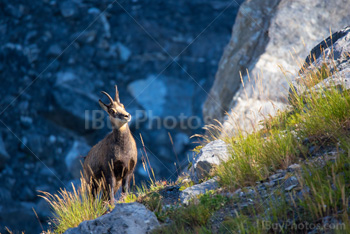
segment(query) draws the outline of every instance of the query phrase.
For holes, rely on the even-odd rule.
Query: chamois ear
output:
[[[106,104],[105,104],[100,100],[99,99],[99,104],[103,110],[105,110],[108,114],[108,108]]]
[[[115,85],[115,101],[119,103],[120,103],[119,95],[119,91],[118,90],[117,85]]]

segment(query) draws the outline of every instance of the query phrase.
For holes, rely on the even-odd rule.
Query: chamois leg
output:
[[[115,192],[116,192],[115,188],[117,184],[115,177],[112,177],[107,180],[107,184],[108,188],[107,189],[108,193],[105,195],[107,195],[106,198],[107,200],[109,196],[110,204],[112,204],[113,205],[115,201],[114,198]]]
[[[129,192],[130,181],[132,177],[132,173],[129,174],[123,178],[122,183],[122,192],[125,193]]]

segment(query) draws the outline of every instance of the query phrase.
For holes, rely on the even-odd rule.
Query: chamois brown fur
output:
[[[123,104],[120,103],[119,98],[119,94],[116,86],[116,90],[115,101],[106,92],[102,92],[109,98],[110,104],[106,105],[100,99],[99,102],[100,106],[108,113],[113,129],[106,137],[94,146],[91,149],[85,159],[83,167],[85,180],[89,183],[92,183],[93,189],[97,186],[96,181],[101,181],[101,178],[105,184],[104,196],[106,198],[110,198],[112,205],[114,202],[114,195],[122,185],[122,193],[128,192],[130,181],[133,175],[137,160],[137,150],[135,141],[130,131],[128,124],[131,118],[130,114],[125,110]]]

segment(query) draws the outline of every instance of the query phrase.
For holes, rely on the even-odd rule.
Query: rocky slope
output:
[[[219,185],[220,179],[216,177],[207,179],[219,165],[235,157],[240,157],[240,152],[233,145],[238,144],[239,138],[235,138],[236,142],[225,142],[221,140],[215,140],[205,145],[193,159],[189,177],[196,184],[181,191],[179,195],[181,202],[184,206],[209,206],[215,204],[216,209],[211,209],[210,218],[204,223],[178,225],[173,216],[173,223],[169,222],[163,224],[163,228],[173,233],[172,229],[185,227],[187,231],[205,230],[211,233],[239,233],[243,231],[247,233],[345,233],[349,232],[349,190],[345,188],[350,182],[348,163],[350,161],[349,128],[346,124],[349,120],[348,110],[349,106],[350,52],[350,26],[334,33],[314,47],[301,65],[302,69],[299,76],[294,78],[289,93],[289,107],[293,108],[294,100],[298,97],[303,96],[306,103],[302,112],[314,115],[318,112],[312,112],[312,102],[318,102],[320,97],[326,100],[327,111],[326,115],[331,116],[330,122],[340,121],[340,125],[333,129],[329,124],[322,126],[326,129],[317,129],[317,134],[303,131],[303,126],[306,122],[296,123],[293,135],[303,145],[304,153],[300,150],[296,159],[292,162],[287,162],[265,178],[254,182],[248,186],[240,186],[232,191],[227,187]],[[309,76],[316,67],[319,71],[326,67],[329,73],[318,73],[319,80],[313,77],[315,83],[310,83]],[[266,146],[271,140],[271,132],[264,127],[261,140]],[[254,159],[254,145],[251,145],[249,159],[251,168],[257,163]],[[198,198],[199,195],[208,194],[212,194],[210,203],[207,196],[205,199]],[[341,110],[347,112],[343,119],[338,117]],[[280,148],[285,147],[281,141],[273,147]],[[281,131],[278,126],[284,125],[279,122],[275,127],[274,131]],[[294,115],[297,109],[291,109],[290,115]],[[279,133],[286,135],[290,128]],[[312,94],[311,101],[307,101],[307,96]],[[332,105],[330,99],[339,104]],[[273,157],[273,153],[269,151],[267,155]],[[309,137],[300,138],[304,133]],[[315,115],[310,121],[316,121]],[[220,178],[224,174],[216,173]],[[173,225],[168,230],[166,225]],[[186,211],[191,213],[191,207]],[[235,179],[231,177],[233,185]],[[303,132],[301,136],[298,131]],[[224,166],[229,167],[229,163]]]
[[[295,76],[303,60],[314,45],[329,35],[330,29],[334,32],[349,24],[350,18],[348,12],[350,8],[349,4],[342,0],[333,1],[331,5],[326,0],[307,1],[303,0],[291,1],[287,0],[265,1],[251,0],[245,2],[241,7],[232,30],[232,37],[221,58],[215,80],[203,109],[203,115],[210,124],[214,118],[225,123],[225,127],[228,131],[232,130],[232,119],[225,120],[225,112],[230,112],[233,119],[238,121],[245,130],[251,128],[251,122],[256,123],[260,118],[258,114],[259,110],[263,114],[273,114],[277,108],[282,108],[287,104],[288,86],[289,78]],[[241,84],[240,71],[245,85],[245,90]],[[284,74],[278,67],[283,67],[288,74]],[[248,82],[247,69],[252,82]],[[257,77],[258,83],[254,82]]]
[[[40,228],[31,207],[36,209],[41,221],[45,224],[50,212],[43,202],[37,196],[37,190],[54,192],[60,187],[64,187],[73,179],[79,176],[80,156],[86,154],[90,147],[105,135],[109,130],[106,126],[100,129],[92,129],[92,111],[100,109],[97,103],[101,89],[112,93],[114,84],[118,84],[122,101],[135,119],[142,118],[138,126],[134,120],[131,127],[136,137],[141,133],[148,149],[149,157],[158,177],[170,177],[175,170],[174,164],[175,158],[168,135],[168,130],[173,137],[175,150],[181,160],[187,161],[186,153],[190,147],[188,137],[200,129],[201,123],[195,129],[176,127],[167,130],[164,125],[150,127],[143,115],[145,110],[153,110],[145,113],[150,117],[159,115],[161,120],[170,115],[178,118],[182,112],[186,118],[197,115],[201,121],[201,106],[209,89],[213,81],[217,65],[224,46],[229,41],[230,31],[239,5],[228,0],[216,1],[123,1],[64,1],[48,0],[31,2],[22,0],[0,2],[0,87],[0,121],[0,233],[5,225],[14,230],[25,230],[30,233],[39,232]],[[146,178],[141,167],[136,173],[136,181]],[[147,89],[143,90],[156,75],[161,75]],[[176,62],[172,61],[177,55]],[[198,86],[197,81],[203,88]]]

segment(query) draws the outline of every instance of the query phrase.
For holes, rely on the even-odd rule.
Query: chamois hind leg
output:
[[[127,175],[123,178],[122,183],[122,193],[126,193],[129,192],[130,181],[133,175],[132,173],[131,173]]]
[[[122,191],[123,193],[127,193],[129,191],[130,181],[133,176],[133,172],[135,167],[135,163],[133,159],[132,158],[129,162],[128,168],[125,170],[125,174],[126,174],[124,178],[123,177],[122,186]]]

